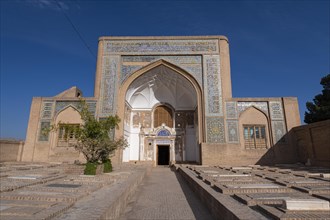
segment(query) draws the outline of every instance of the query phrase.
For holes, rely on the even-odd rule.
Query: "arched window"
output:
[[[248,149],[255,149],[266,148],[266,132],[265,125],[243,125],[244,133],[245,148]]]
[[[165,125],[169,127],[173,127],[173,123],[172,110],[166,106],[158,106],[154,111],[154,126],[155,128],[160,126],[164,123]]]
[[[170,136],[171,135],[169,131],[165,129],[163,129],[159,131],[157,135],[158,136]]]

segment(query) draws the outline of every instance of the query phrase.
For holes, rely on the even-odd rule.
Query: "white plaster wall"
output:
[[[130,158],[130,145],[127,146],[129,147],[126,147],[123,151],[123,162],[128,162]],[[125,129],[124,132],[124,136],[125,138],[128,142],[129,143],[130,136],[130,132]]]
[[[134,81],[129,87],[126,94],[126,100],[132,108],[139,109],[144,109],[146,108],[151,109],[155,104],[160,103],[166,103],[170,104],[173,108],[178,109],[194,109],[197,104],[196,93],[194,88],[189,81],[179,74],[168,68],[164,66],[159,66],[149,71]]]
[[[123,162],[129,162],[130,154],[130,146],[129,146],[125,148],[123,152]]]
[[[139,135],[140,129],[132,129],[131,132],[129,141],[130,149],[130,160],[139,160],[139,145],[140,140]]]
[[[175,152],[175,161],[180,162],[184,159],[181,157],[181,153],[179,152]]]
[[[186,137],[185,144],[185,160],[188,161],[197,161],[197,154],[196,150],[197,146],[196,141],[196,132],[195,128],[191,128],[187,127],[186,130],[186,134],[185,139]]]

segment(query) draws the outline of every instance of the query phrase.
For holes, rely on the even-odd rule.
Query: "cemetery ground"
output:
[[[0,220],[41,219],[164,219],[330,219],[329,203],[330,199],[330,168],[308,167],[300,164],[269,166],[220,166],[178,165],[153,167],[151,163],[128,163],[115,168],[114,172],[94,176],[82,175],[84,167],[79,165],[48,163],[0,163]]]

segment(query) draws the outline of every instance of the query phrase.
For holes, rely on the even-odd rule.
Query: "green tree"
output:
[[[322,94],[319,94],[314,97],[313,102],[307,102],[306,105],[308,111],[305,112],[305,115],[304,122],[309,124],[312,123],[325,120],[330,119],[330,74],[329,74],[322,78],[320,83],[323,87]]]
[[[86,103],[82,100],[80,108],[80,113],[83,123],[79,127],[68,124],[60,124],[66,131],[66,135],[71,133],[75,133],[76,142],[69,144],[77,150],[83,154],[87,161],[85,172],[85,174],[95,174],[94,168],[96,168],[97,164],[103,163],[108,171],[112,169],[111,163],[110,156],[116,149],[120,148],[124,149],[128,145],[126,140],[122,137],[118,139],[114,139],[114,132],[117,127],[118,129],[118,123],[120,122],[120,118],[116,115],[117,116],[109,116],[105,118],[98,120],[88,111],[88,107]],[[68,138],[67,135],[63,138]]]

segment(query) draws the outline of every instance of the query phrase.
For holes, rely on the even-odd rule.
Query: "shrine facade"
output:
[[[70,142],[75,141],[74,133],[69,135],[69,139],[63,138],[66,131],[61,128],[61,124],[73,124],[79,126],[82,122],[78,107],[81,99],[85,100],[91,113],[99,119],[112,115],[118,115],[122,120],[114,134],[114,138],[124,136],[130,145],[126,148],[115,152],[112,159],[114,163],[137,161],[151,161],[156,165],[165,165],[179,163],[245,165],[263,163],[288,163],[294,161],[294,150],[290,148],[291,139],[286,134],[294,127],[300,125],[298,104],[296,97],[258,98],[236,98],[232,97],[229,45],[228,39],[223,36],[184,36],[180,37],[99,37],[94,97],[83,97],[83,93],[77,88],[73,87],[53,97],[35,97],[32,102],[27,134],[22,157],[22,161],[72,162],[85,159],[70,146]],[[49,133],[41,132],[52,125],[58,125],[59,129]]]

